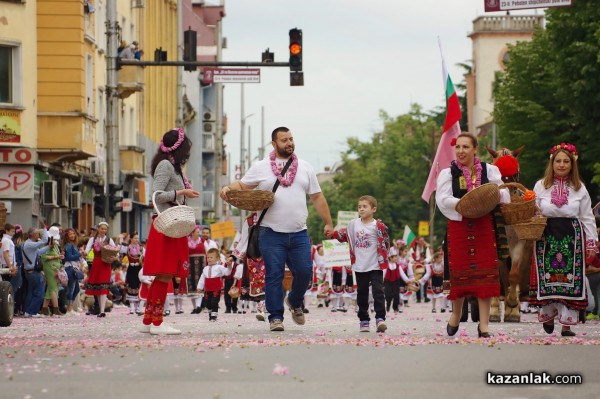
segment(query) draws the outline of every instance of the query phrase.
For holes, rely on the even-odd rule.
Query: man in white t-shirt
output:
[[[265,282],[266,307],[268,311],[271,331],[283,331],[284,294],[282,285],[286,263],[293,275],[293,284],[286,301],[295,323],[301,325],[305,322],[302,308],[306,289],[312,277],[311,245],[307,230],[306,221],[308,214],[306,199],[307,194],[325,225],[324,230],[326,235],[333,233],[333,227],[329,208],[311,165],[294,154],[295,147],[292,134],[288,128],[278,127],[272,133],[272,143],[274,150],[269,156],[253,165],[241,180],[224,187],[219,194],[223,200],[227,200],[227,193],[231,190],[251,190],[257,188],[261,190],[271,191],[277,179],[281,182],[275,194],[274,203],[268,209],[261,223],[259,245],[265,264],[266,271]],[[293,161],[283,177],[281,172],[289,159]]]

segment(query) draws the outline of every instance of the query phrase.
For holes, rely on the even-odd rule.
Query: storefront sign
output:
[[[6,164],[29,164],[33,165],[37,163],[37,152],[33,150],[28,148],[9,147],[0,148],[0,159],[1,163]]]
[[[506,11],[539,8],[562,7],[572,6],[573,0],[484,0],[485,8],[485,12]]]
[[[34,170],[33,166],[4,166],[0,166],[0,198],[23,199],[33,199],[34,181]]]
[[[0,142],[9,143],[21,143],[21,127],[20,116],[21,112],[19,111],[3,109],[0,109]]]

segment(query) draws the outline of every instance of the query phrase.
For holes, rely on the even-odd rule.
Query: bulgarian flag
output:
[[[408,225],[405,225],[403,236],[403,239],[402,239],[406,244],[409,247],[411,247],[412,242],[414,241],[416,237],[415,235],[409,227]]]
[[[458,97],[451,79],[447,70],[440,43],[440,50],[442,57],[443,76],[445,88],[446,102],[446,115],[442,135],[437,150],[424,190],[422,194],[422,198],[425,202],[429,203],[432,194],[436,189],[437,178],[441,170],[450,166],[451,161],[455,159],[454,147],[451,142],[461,133],[459,122],[462,116]]]

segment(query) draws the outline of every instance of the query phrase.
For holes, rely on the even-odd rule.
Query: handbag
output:
[[[267,208],[262,211],[257,223],[252,226],[250,226],[248,236],[248,244],[246,252],[246,256],[254,260],[261,258],[261,255],[259,245],[259,228],[262,221],[264,217],[266,212],[270,208]],[[284,177],[294,158],[290,157],[283,169],[280,175]],[[275,193],[278,188],[280,184],[279,178],[276,181],[271,192]]]
[[[58,283],[63,287],[67,287],[68,285],[68,276],[64,268],[64,267],[61,266],[57,271],[55,275],[55,277]]]
[[[228,289],[228,294],[232,299],[236,299],[239,298],[240,294],[240,291],[238,286],[237,285],[237,279],[234,279],[233,284],[229,290]]]
[[[32,262],[26,254],[24,250],[23,249],[23,254],[27,261],[34,266],[33,270],[37,272],[42,272],[43,270],[43,262],[40,256],[36,255],[36,258],[35,263]]]

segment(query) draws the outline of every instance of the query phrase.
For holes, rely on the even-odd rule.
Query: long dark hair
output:
[[[185,164],[189,158],[192,145],[192,143],[186,135],[184,140],[178,148],[171,152],[165,153],[159,148],[153,158],[151,164],[151,174],[154,175],[156,168],[161,161],[166,160],[171,161],[170,157],[172,157],[174,169],[180,174],[182,173],[181,166]],[[177,141],[179,137],[179,133],[178,130],[172,129],[163,135],[162,141],[166,147],[172,147]]]

